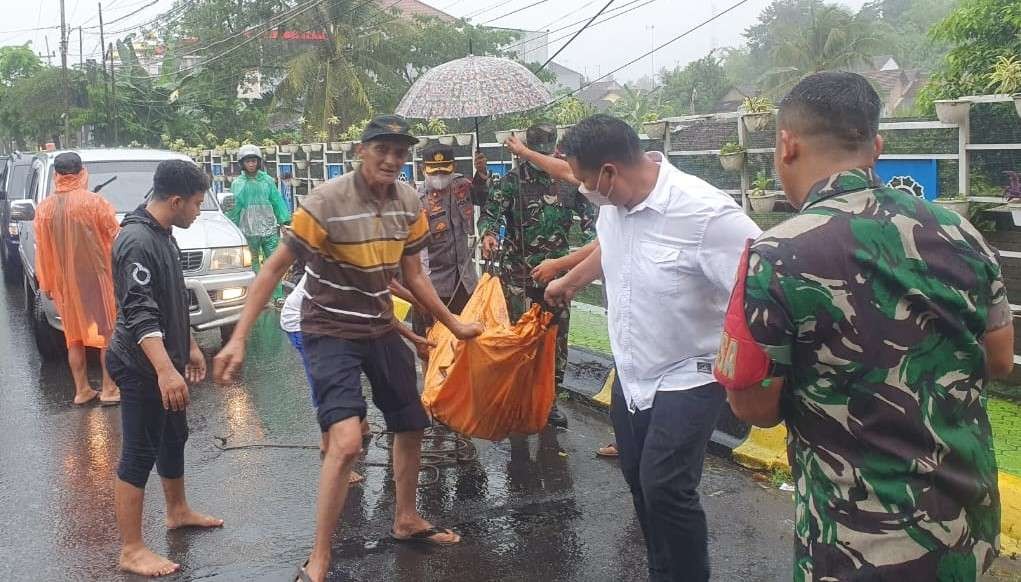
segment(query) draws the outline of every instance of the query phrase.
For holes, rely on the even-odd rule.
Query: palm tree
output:
[[[838,6],[824,4],[817,0],[811,0],[798,8],[808,11],[804,19],[789,20],[777,23],[776,36],[770,56],[775,67],[763,74],[764,85],[769,93],[776,97],[782,96],[804,76],[820,71],[852,68],[865,62],[873,55],[879,41],[879,36],[874,22],[862,22],[860,17]]]
[[[326,41],[291,58],[285,66],[286,74],[275,94],[276,104],[280,106],[292,105],[299,109],[307,125],[325,134],[331,134],[339,128],[335,122],[338,118],[343,126],[371,116],[372,108],[367,87],[374,82],[373,71],[383,68],[373,58],[373,53],[383,41],[381,25],[385,23],[390,27],[393,16],[361,1],[345,0],[331,0],[319,3],[313,11],[315,15],[314,22],[320,23],[326,35]]]

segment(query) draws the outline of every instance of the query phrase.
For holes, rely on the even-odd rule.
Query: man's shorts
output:
[[[302,336],[310,380],[318,403],[317,419],[323,433],[336,423],[355,416],[364,419],[367,407],[362,391],[360,376],[363,370],[371,384],[373,402],[382,413],[388,430],[394,432],[406,432],[424,429],[430,425],[430,420],[423,407],[418,393],[414,354],[397,331],[391,331],[379,338],[351,340],[303,332]]]

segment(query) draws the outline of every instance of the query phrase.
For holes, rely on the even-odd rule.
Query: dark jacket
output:
[[[116,328],[110,348],[122,361],[144,375],[155,378],[156,372],[139,344],[146,335],[161,331],[167,352],[176,369],[183,374],[190,354],[189,300],[180,263],[180,252],[171,231],[162,227],[142,205],[122,220],[122,228],[113,245],[113,273],[118,311]]]

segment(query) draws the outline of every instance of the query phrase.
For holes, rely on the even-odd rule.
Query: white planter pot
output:
[[[225,153],[224,152],[223,148],[215,148],[211,150],[213,156],[221,156]]]
[[[454,139],[455,139],[453,135],[446,135],[438,137],[439,143],[443,145],[450,146],[454,145]]]
[[[1021,117],[1021,92],[1013,95],[1014,102],[1016,111],[1019,117]]]
[[[966,218],[968,217],[969,205],[970,204],[968,200],[948,200],[936,199],[935,202],[939,205],[945,208],[956,212]]]
[[[306,151],[316,152],[320,152],[323,148],[323,144],[321,143],[312,143],[314,144],[309,144],[310,150],[307,149]]]
[[[495,133],[497,142],[504,145],[512,133],[511,131],[496,131]]]
[[[351,163],[352,167],[354,170],[358,170],[361,166],[363,161],[359,160],[353,160]]]
[[[758,132],[767,129],[772,118],[773,114],[770,112],[761,112],[759,113],[749,113],[744,115],[743,118],[746,128],[752,132]]]
[[[333,151],[341,151],[341,142],[330,142],[330,150]]]
[[[271,156],[276,154],[276,146],[262,146],[261,150],[264,156]]]
[[[656,121],[643,124],[643,128],[645,132],[650,139],[659,140],[664,138],[666,134],[668,122],[662,121]]]
[[[960,100],[938,100],[934,102],[936,111],[937,117],[942,123],[961,125],[967,121],[972,102]]]
[[[279,146],[281,153],[292,154],[296,153],[298,145],[293,144],[288,144]]]
[[[297,160],[296,162],[295,160],[295,165],[298,170],[305,170],[307,167],[307,161],[303,160]]]
[[[772,212],[776,199],[775,195],[757,196],[753,196],[749,195],[748,197],[752,211],[758,213]]]
[[[422,148],[426,147],[429,144],[430,140],[428,137],[418,137],[417,147]]]
[[[556,137],[558,142],[560,142],[564,137],[569,127],[564,127],[558,126],[557,129],[557,133]]]
[[[355,142],[349,141],[345,142],[343,142],[339,145],[341,145],[341,150],[345,152],[349,152],[353,149],[354,143]]]
[[[737,152],[739,153],[725,154],[721,154],[719,159],[724,170],[734,172],[739,171],[743,168],[745,159],[745,152]]]
[[[468,133],[463,134],[458,134],[456,137],[457,144],[460,146],[470,146],[473,142],[474,134]]]
[[[519,140],[523,143],[527,144],[527,130],[512,130],[512,134]]]

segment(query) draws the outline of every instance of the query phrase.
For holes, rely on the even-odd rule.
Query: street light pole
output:
[[[106,81],[107,71],[106,65],[107,51],[107,46],[105,42],[104,25],[101,2],[98,3],[100,32],[100,47],[102,54],[102,80],[104,91],[104,99],[107,123],[106,130],[104,136],[104,141],[109,142],[111,135],[111,125],[112,119],[109,86]]]
[[[70,146],[70,95],[67,66],[67,40],[68,36],[67,32],[65,16],[65,0],[60,0],[61,35],[60,44],[62,76],[64,108],[64,132],[61,147],[66,148]]]

